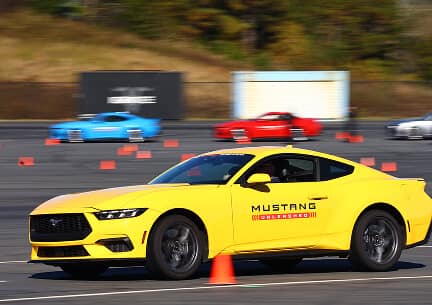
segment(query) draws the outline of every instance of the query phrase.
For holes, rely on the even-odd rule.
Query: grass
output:
[[[25,10],[20,10],[0,16],[0,57],[8,59],[2,62],[0,73],[0,80],[15,81],[37,81],[50,82],[54,81],[69,82],[77,81],[77,77],[80,71],[91,70],[172,70],[185,72],[186,79],[190,81],[198,81],[204,79],[208,81],[227,81],[230,77],[230,72],[233,68],[231,64],[189,42],[181,41],[169,42],[163,41],[147,40],[122,31],[88,25],[88,24],[60,19],[51,16],[41,15]]]
[[[254,70],[254,68],[243,63],[236,58],[231,61],[225,59],[220,55],[213,54],[195,43],[183,40],[163,41],[143,39],[135,35],[119,30],[70,21],[36,13],[28,10],[18,10],[13,12],[0,14],[0,57],[2,61],[0,71],[0,119],[53,119],[74,117],[77,112],[77,83],[80,71],[105,70],[154,70],[181,71],[186,82],[184,90],[186,118],[226,118],[230,117],[231,101],[231,71],[240,70]],[[432,90],[430,86],[410,83],[353,83],[351,87],[351,103],[359,107],[361,117],[383,117],[416,116],[430,110],[430,101],[432,97]],[[352,76],[359,79],[362,73],[375,75],[381,80],[384,72],[373,70],[374,64],[369,67],[363,63],[358,67],[353,67]],[[255,59],[263,66],[268,66],[266,54],[262,54]],[[207,83],[189,83],[203,81]]]

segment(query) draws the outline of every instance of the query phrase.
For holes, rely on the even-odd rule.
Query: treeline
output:
[[[390,0],[234,0],[27,0],[26,4],[40,11],[89,22],[124,28],[150,39],[165,39],[169,40],[184,39],[196,41],[206,46],[214,52],[223,54],[232,60],[247,61],[262,69],[348,69],[366,74],[403,75],[412,75],[427,79],[432,79],[432,38],[413,32],[411,22],[400,5],[400,1]]]

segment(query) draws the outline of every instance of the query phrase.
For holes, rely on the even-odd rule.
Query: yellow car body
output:
[[[367,245],[382,262],[384,255],[393,255],[385,240],[389,233],[391,242],[401,249],[425,243],[429,236],[432,212],[432,200],[425,192],[425,183],[422,178],[400,179],[361,164],[328,154],[289,147],[250,147],[222,150],[197,156],[198,160],[207,156],[249,156],[246,162],[231,176],[224,177],[223,183],[158,183],[158,178],[145,185],[121,187],[60,196],[47,201],[33,210],[30,215],[31,262],[60,266],[68,272],[68,264],[88,266],[93,262],[105,266],[149,263],[149,249],[157,244],[152,236],[158,223],[168,216],[179,215],[188,219],[193,223],[186,230],[197,228],[199,263],[211,259],[220,254],[229,254],[239,258],[246,257],[275,258],[285,262],[291,257],[297,258],[325,255],[353,256],[353,235],[363,216],[371,211],[384,211],[384,216],[376,216],[377,222],[366,224],[356,239],[369,238]],[[279,160],[281,155],[285,158],[297,157],[301,165],[303,160],[310,161],[313,167],[312,180],[284,182],[272,182],[269,175],[257,173],[246,180],[252,169],[265,160]],[[162,261],[152,262],[151,272],[162,272],[164,277],[179,279],[191,276],[196,270],[195,264],[190,271],[185,264],[183,269],[176,273],[163,272]],[[350,173],[322,180],[324,167],[327,162],[349,169]],[[181,245],[168,241],[171,250],[176,260],[194,245]],[[381,269],[364,263],[357,248],[357,257],[361,265],[373,270],[387,270],[395,264],[393,258]],[[197,168],[191,168],[186,176],[186,180],[202,174]],[[371,232],[376,229],[375,235],[380,235],[380,224],[389,232],[376,239]],[[138,216],[121,218],[122,211],[130,216],[136,212]],[[67,223],[77,216],[81,217],[78,223]],[[167,176],[175,167],[164,173],[158,177]],[[187,160],[178,165],[187,168]],[[215,164],[214,169],[218,170],[224,166]]]

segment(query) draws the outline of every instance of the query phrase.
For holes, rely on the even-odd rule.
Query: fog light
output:
[[[133,250],[134,248],[129,238],[125,237],[123,238],[118,238],[102,239],[97,241],[96,243],[104,246],[113,252],[127,252]]]

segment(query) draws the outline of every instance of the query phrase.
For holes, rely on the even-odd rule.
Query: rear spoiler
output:
[[[423,178],[401,178],[395,177],[395,179],[400,180],[405,180],[416,181],[420,181],[424,182],[426,180]]]

